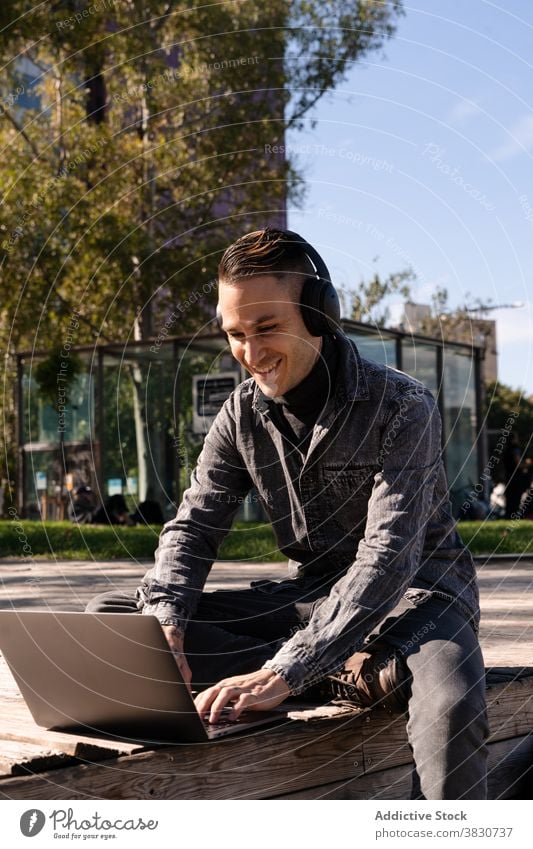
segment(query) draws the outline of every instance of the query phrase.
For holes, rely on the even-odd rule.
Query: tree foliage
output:
[[[34,372],[35,379],[39,388],[39,394],[44,401],[57,410],[60,404],[60,397],[66,398],[64,403],[68,403],[70,389],[78,377],[84,370],[84,365],[82,359],[74,353],[68,355],[67,359],[62,358],[61,348],[53,348],[44,359],[40,360],[35,367]],[[63,368],[58,371],[58,364],[63,364]],[[59,387],[62,392],[57,392]]]
[[[512,431],[516,436],[525,456],[532,456],[533,424],[533,397],[525,396],[522,391],[499,382],[492,382],[487,385],[485,403],[486,426],[492,433],[501,434],[507,426],[511,425]]]
[[[341,81],[352,62],[380,46],[393,31],[401,6],[379,0],[343,3],[271,1],[268,6],[239,0],[220,4],[170,2],[163,0],[119,0],[85,5],[75,1],[30,5],[21,0],[6,0],[1,11],[0,57],[6,70],[0,131],[0,148],[3,154],[0,261],[8,296],[1,308],[12,348],[31,343],[43,348],[61,342],[62,329],[73,309],[81,309],[79,341],[123,339],[135,326],[138,336],[153,335],[169,307],[184,299],[212,276],[220,251],[233,236],[252,226],[283,215],[286,201],[299,202],[302,183],[289,158],[267,154],[266,147],[282,140],[286,127],[299,126],[316,101]],[[180,317],[180,330],[189,330],[210,315],[204,297]],[[20,101],[8,95],[23,86],[35,98],[35,108],[20,110]]]
[[[478,298],[474,299],[469,293],[465,294],[464,303],[454,308],[450,307],[448,290],[444,287],[437,286],[433,292],[427,316],[422,317],[415,327],[409,328],[414,332],[434,338],[477,346],[486,344],[493,331],[493,322],[485,318],[491,301],[484,303]],[[361,281],[356,288],[342,294],[350,299],[350,316],[353,320],[385,326],[389,323],[390,315],[389,299],[391,295],[400,295],[406,302],[411,302],[412,296],[411,284],[416,281],[416,276],[412,269],[408,268],[397,272],[392,272],[383,278],[377,272],[367,281]]]
[[[383,278],[376,272],[369,281],[361,281],[355,291],[351,293],[351,316],[353,320],[381,325],[386,325],[390,316],[390,310],[386,303],[387,298],[391,295],[398,294],[405,298],[409,298],[411,290],[408,281],[414,281],[417,277],[411,269],[407,268],[401,271],[391,273]]]
[[[432,296],[431,309],[431,314],[423,318],[420,324],[419,332],[432,337],[476,346],[485,345],[492,332],[493,322],[484,318],[488,312],[487,308],[490,304],[490,299],[484,303],[478,298],[474,299],[467,291],[464,297],[464,302],[452,310],[449,305],[449,294],[446,288],[437,286]]]
[[[177,0],[55,0],[35,5],[22,0],[4,0],[0,6],[0,60],[4,69],[0,94],[1,201],[0,205],[1,343],[10,358],[21,349],[53,350],[60,347],[76,314],[75,345],[155,336],[174,307],[186,304],[172,330],[179,335],[210,323],[216,294],[208,282],[213,277],[221,251],[236,236],[253,227],[284,220],[286,205],[303,202],[303,181],[291,159],[267,152],[283,140],[285,129],[302,127],[319,99],[339,85],[354,62],[382,46],[393,33],[402,8],[395,0],[293,0],[272,0],[267,4],[236,0],[214,4]],[[4,442],[14,448],[15,434],[13,401],[14,369],[11,358],[5,367],[3,392]]]

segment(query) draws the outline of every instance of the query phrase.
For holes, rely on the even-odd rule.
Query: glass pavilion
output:
[[[123,494],[130,511],[146,499],[158,500],[166,520],[174,516],[200,450],[206,428],[232,386],[246,377],[229,353],[225,337],[220,332],[190,337],[169,337],[164,340],[75,348],[85,367],[69,388],[63,428],[58,428],[58,411],[40,398],[34,373],[39,356],[34,353],[18,355],[19,462],[19,513],[26,518],[62,519],[66,516],[69,500],[78,486],[91,486],[101,503],[114,494]],[[486,437],[482,424],[482,348],[423,337],[344,320],[344,332],[355,341],[362,356],[393,366],[421,380],[437,397],[443,421],[443,448],[454,513],[479,481],[486,457]],[[241,518],[259,519],[257,500],[250,497],[241,510]],[[211,392],[208,400],[198,390],[198,385]]]

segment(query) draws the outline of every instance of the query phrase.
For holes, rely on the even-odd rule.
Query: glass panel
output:
[[[76,489],[82,486],[91,488],[90,498],[96,507],[97,501],[97,483],[94,468],[94,459],[91,445],[64,445],[60,448],[48,450],[24,450],[24,468],[25,518],[32,519],[45,518],[51,520],[61,520],[69,517],[69,508]]]
[[[190,477],[203,444],[205,432],[195,432],[193,416],[193,375],[215,375],[229,370],[239,375],[238,366],[220,351],[224,344],[221,338],[211,350],[201,342],[178,350],[176,370],[173,359],[173,343],[163,343],[155,347],[133,345],[125,350],[107,348],[104,359],[104,459],[103,463],[104,499],[114,495],[123,495],[129,512],[134,512],[142,501],[157,502],[156,509],[161,509],[164,522],[174,517],[184,491],[189,485]]]
[[[449,348],[444,348],[443,355],[444,407],[444,425],[447,474],[454,515],[458,515],[459,508],[474,488],[478,478],[476,438],[476,408],[474,364],[471,357]]]
[[[30,378],[26,371],[27,367],[25,364],[22,379],[22,401],[21,405],[23,413],[23,443],[35,442],[39,442],[39,423],[40,419],[39,402],[36,382]]]
[[[91,438],[94,408],[94,383],[93,376],[87,372],[79,374],[67,392],[67,402],[64,417],[64,433],[60,434],[58,413],[54,408],[39,397],[37,383],[25,370],[22,379],[23,425],[24,443],[47,443],[58,444],[62,438],[64,442],[89,442]]]
[[[59,476],[56,464],[56,451],[36,451],[25,453],[25,517],[33,520],[41,518],[41,509],[43,513],[43,518],[49,518],[46,503],[49,497],[54,500],[59,493]]]
[[[175,429],[174,443],[179,469],[180,499],[185,489],[189,486],[191,474],[201,450],[206,433],[211,423],[206,420],[201,432],[195,432],[194,422],[193,387],[195,375],[206,375],[210,378],[220,374],[229,375],[234,374],[236,385],[241,379],[239,365],[228,352],[227,346],[219,343],[219,350],[212,353],[201,353],[191,348],[179,350],[178,358],[177,381],[179,385],[178,414]],[[243,502],[234,519],[255,522],[262,522],[267,518],[260,503],[252,490]],[[220,408],[231,391],[229,380],[225,379],[223,384],[227,387],[223,392],[221,383],[216,403]],[[197,391],[204,391],[205,383],[200,380]],[[215,403],[214,395],[209,393],[209,398]],[[196,412],[202,406],[197,404]]]
[[[124,497],[128,511],[134,513],[141,502],[151,501],[150,518],[146,512],[146,520],[150,522],[158,515],[165,520],[176,511],[168,506],[173,502],[175,485],[172,452],[173,370],[172,345],[165,345],[155,354],[146,347],[136,346],[113,354],[107,350],[103,363],[103,458],[102,467],[103,487],[102,500],[119,495]]]
[[[404,338],[402,341],[402,370],[406,373],[420,380],[436,397],[438,388],[437,367],[437,350],[435,346],[419,342],[411,338]]]
[[[114,495],[125,499],[127,513],[134,513],[142,502],[150,501],[164,521],[174,517],[184,491],[187,487],[210,421],[205,417],[202,428],[194,426],[193,405],[193,376],[198,375],[216,376],[222,373],[236,376],[235,384],[241,380],[239,365],[232,359],[223,338],[199,341],[179,349],[176,368],[173,342],[165,342],[157,346],[106,347],[103,357],[102,414],[103,433],[102,446],[97,443],[94,418],[94,399],[98,374],[94,358],[87,357],[87,365],[93,372],[81,375],[72,389],[65,415],[65,434],[61,445],[56,411],[39,397],[36,381],[29,378],[29,364],[22,380],[22,402],[25,445],[25,512],[35,518],[41,512],[49,518],[66,518],[73,491],[79,487],[90,487],[99,506]],[[226,400],[221,396],[232,389],[226,379],[224,385],[201,381],[204,393],[209,390],[210,409]],[[252,499],[238,514],[252,520],[265,518],[260,504]],[[102,490],[98,485],[95,468],[101,450]]]
[[[355,342],[362,357],[394,367],[397,367],[396,354],[396,339],[378,334],[370,334],[349,330],[345,330],[347,336]]]
[[[203,444],[205,434],[195,433],[193,426],[193,375],[210,374],[218,370],[214,365],[214,357],[210,354],[197,353],[192,348],[180,350],[178,354],[177,373],[176,378],[179,386],[178,411],[174,437],[179,477],[180,498],[184,491],[189,486],[190,477]]]

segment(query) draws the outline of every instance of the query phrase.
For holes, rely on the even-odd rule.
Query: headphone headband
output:
[[[331,283],[331,276],[324,260],[315,248],[300,235],[293,231],[285,230],[284,233],[290,238],[286,240],[288,241],[294,242],[301,245],[305,254],[306,254],[315,267],[317,273],[317,277],[323,281]]]

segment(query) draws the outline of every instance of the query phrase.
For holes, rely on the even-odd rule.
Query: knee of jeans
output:
[[[101,612],[101,603],[100,601],[105,594],[101,594],[91,599],[87,604],[86,603],[85,612],[95,613],[96,612]]]
[[[431,718],[430,722],[434,731],[445,730],[448,735],[460,737],[464,734],[474,734],[482,739],[486,739],[489,735],[489,730],[485,700],[476,693],[465,693],[454,696],[453,692],[445,691],[438,694],[436,693],[428,700],[431,706]]]
[[[85,612],[95,613],[106,612],[108,607],[116,598],[116,593],[112,592],[105,592],[93,597],[87,604],[85,608]]]

